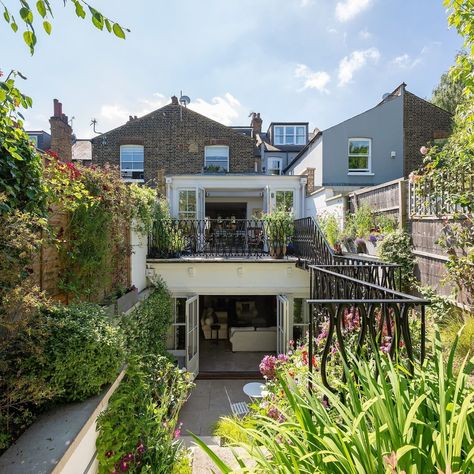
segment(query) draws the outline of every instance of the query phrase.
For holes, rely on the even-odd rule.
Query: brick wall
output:
[[[56,99],[54,99],[54,115],[50,118],[51,136],[51,141],[50,146],[51,150],[57,154],[63,162],[68,162],[72,161],[72,129],[68,122],[68,117],[62,113],[62,104]]]
[[[197,173],[201,172],[204,165],[204,148],[208,145],[229,145],[229,155],[230,172],[254,172],[255,162],[254,142],[250,137],[240,134],[225,126],[177,104],[172,103],[143,117],[132,119],[124,125],[93,139],[92,144],[92,152],[93,162],[102,165],[107,163],[120,166],[120,146],[128,144],[139,144],[144,146],[144,177],[146,182],[157,179],[163,169],[166,174],[174,174]]]
[[[452,124],[452,115],[440,108],[426,101],[405,90],[404,95],[404,176],[407,177],[411,171],[419,168],[422,165],[423,157],[420,152],[420,147],[427,144],[437,138],[447,138],[451,132]]]

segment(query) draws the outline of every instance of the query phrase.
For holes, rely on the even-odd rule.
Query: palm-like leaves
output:
[[[383,472],[430,473],[474,473],[474,388],[468,385],[468,375],[474,367],[473,363],[465,360],[457,376],[453,371],[453,361],[457,340],[453,346],[448,361],[444,360],[438,334],[433,342],[433,356],[422,367],[417,366],[413,377],[406,369],[395,365],[384,356],[372,362],[354,360],[350,371],[346,368],[347,383],[341,393],[333,394],[314,378],[312,392],[298,385],[289,377],[279,380],[287,398],[287,408],[282,408],[286,421],[282,423],[258,414],[256,428],[244,428],[237,419],[233,422],[248,436],[249,443],[239,443],[257,465],[247,472],[302,473],[376,473]],[[222,472],[232,472],[231,468],[220,461],[217,465]],[[200,446],[212,457],[213,453],[200,441]],[[245,466],[245,458],[235,455],[241,464]],[[321,402],[323,396],[328,401],[330,408]]]

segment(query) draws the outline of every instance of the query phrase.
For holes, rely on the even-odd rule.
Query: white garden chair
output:
[[[232,414],[237,417],[243,416],[247,414],[249,411],[249,407],[247,403],[245,402],[237,402],[233,403],[230,398],[229,394],[226,387],[224,387],[229,403],[231,410]]]

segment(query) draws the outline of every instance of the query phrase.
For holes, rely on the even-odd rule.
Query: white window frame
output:
[[[372,143],[372,139],[367,137],[350,137],[347,144],[348,174],[354,175],[361,174],[365,175],[371,174],[372,166],[371,159]],[[368,155],[354,154],[350,154],[350,147],[351,141],[358,141],[356,140],[363,141],[368,141],[369,145]],[[349,159],[351,156],[356,157],[367,156],[367,168],[363,169],[361,168],[355,169],[357,168],[349,168]]]
[[[32,144],[35,148],[38,148],[38,135],[29,135],[29,139]]]
[[[197,211],[198,201],[197,203],[198,196],[196,188],[189,188],[185,189],[179,189],[178,194],[177,211],[178,219],[196,219],[197,215]],[[187,193],[192,192],[195,196],[195,210],[193,211],[185,210],[187,211],[181,211],[180,207],[181,193]],[[189,195],[187,194],[186,200],[187,208],[189,203]]]
[[[208,152],[212,149],[216,149],[220,148],[222,149],[226,149],[227,153],[226,167],[223,167],[225,172],[229,172],[229,161],[230,151],[229,146],[225,145],[211,145],[205,147],[204,160],[204,168],[211,165],[208,165],[207,160],[208,162],[208,157],[212,162],[212,158],[216,158],[212,156],[208,156]]]
[[[266,173],[270,175],[282,175],[283,167],[283,162],[282,158],[269,156],[268,158],[267,156],[267,166]],[[275,168],[269,165],[273,162],[271,161],[277,162],[279,163],[278,168]],[[278,173],[274,173],[271,171],[278,171]]]
[[[277,194],[280,193],[291,193],[292,195],[292,206],[289,212],[294,213],[295,205],[295,191],[292,189],[278,189],[276,190],[275,191],[275,201],[274,208],[277,209]]]
[[[169,334],[168,336],[173,338],[173,348],[168,348],[167,350],[172,353],[184,353],[186,349],[186,343],[184,340],[184,347],[181,349],[177,348],[178,333],[180,327],[184,327],[184,333],[186,330],[186,318],[184,314],[184,319],[182,322],[178,322],[177,316],[178,316],[177,308],[178,304],[178,299],[184,300],[184,303],[187,299],[187,296],[173,296],[173,307],[174,309],[172,321],[169,328]]]
[[[304,146],[307,142],[307,131],[306,126],[300,125],[274,125],[274,145],[299,145]],[[283,139],[281,140],[277,133],[278,128],[283,129]],[[291,135],[294,137],[292,142],[287,142],[287,136]],[[297,143],[297,137],[303,136],[303,143]],[[303,135],[299,135],[296,130],[300,128],[304,131]],[[288,131],[289,129],[293,129],[293,133],[289,134]]]
[[[144,150],[144,145],[134,145],[128,144],[120,146],[120,171],[122,177],[124,172],[144,172],[144,163],[145,159]],[[141,150],[143,154],[142,168],[125,169],[122,165],[125,160],[123,160],[122,152],[126,150]],[[144,182],[144,179],[140,178],[130,178],[126,177],[122,180],[129,182],[129,181],[138,182]],[[134,163],[133,159],[132,161],[127,162]]]

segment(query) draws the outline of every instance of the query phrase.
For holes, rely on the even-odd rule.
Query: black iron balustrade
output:
[[[311,299],[306,301],[310,305],[309,344],[309,361],[313,361],[313,354],[318,352],[318,342],[324,346],[319,352],[321,363],[319,368],[323,385],[334,391],[328,380],[328,364],[336,351],[347,365],[351,364],[347,352],[350,339],[355,342],[351,349],[357,356],[364,350],[382,350],[394,359],[402,353],[407,362],[408,370],[413,371],[414,364],[417,359],[422,363],[425,357],[425,306],[430,302],[389,288],[371,283],[339,273],[339,269],[310,265],[309,270],[311,274]],[[419,318],[419,348],[413,346],[413,329],[409,318]],[[311,362],[308,369],[314,370]]]
[[[148,241],[148,257],[164,259],[184,256],[215,257],[231,257],[260,258],[266,255],[271,255],[276,258],[282,258],[293,252],[292,245],[294,230],[293,225],[283,222],[260,219],[162,219],[155,222]]]
[[[338,255],[330,245],[325,237],[323,232],[316,220],[311,217],[295,220],[295,233],[293,241],[294,251],[295,255],[300,259],[300,266],[305,266],[313,264],[320,266],[333,267],[334,271],[352,277],[360,279],[364,281],[393,289],[401,288],[401,274],[399,265],[385,263],[369,257],[360,257],[352,255]]]

